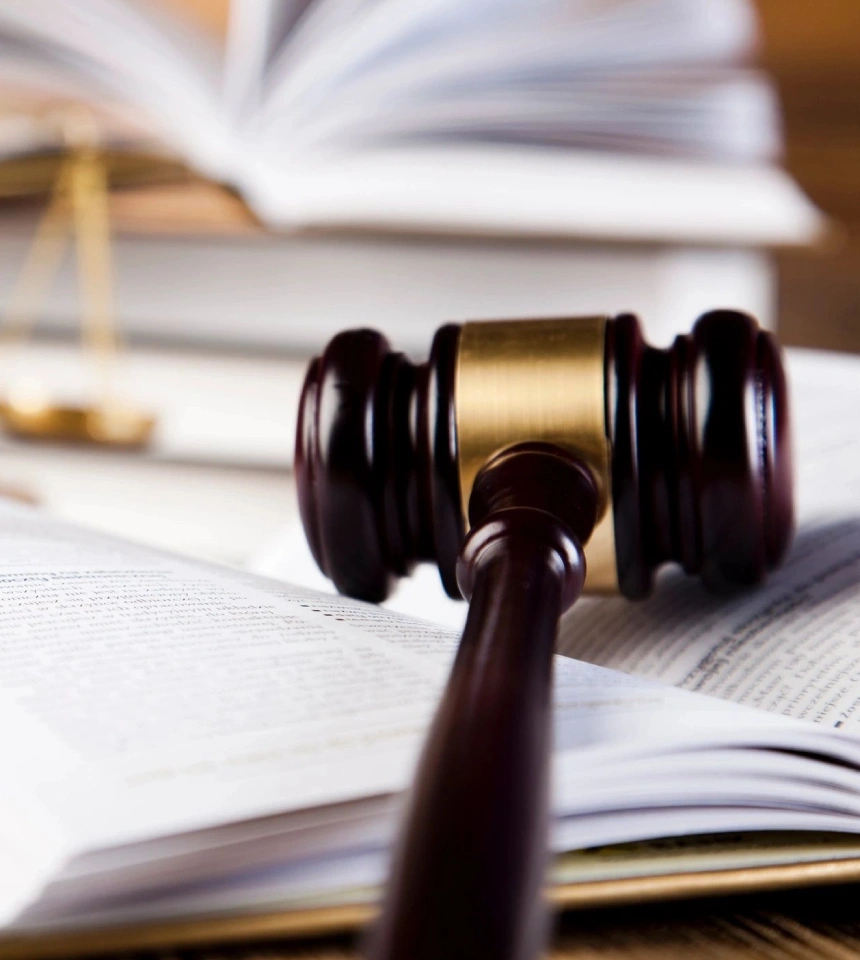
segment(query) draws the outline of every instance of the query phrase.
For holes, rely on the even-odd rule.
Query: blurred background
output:
[[[823,0],[812,8],[770,0],[756,0],[762,35],[762,62],[775,81],[780,95],[785,141],[784,162],[806,192],[838,224],[838,234],[829,245],[778,253],[778,318],[780,335],[786,344],[857,352],[860,348],[860,7],[845,0]]]
[[[767,0],[504,0],[376,0],[362,4],[331,0],[6,0],[0,10],[0,337],[0,488],[35,500],[67,518],[195,555],[315,582],[300,544],[290,472],[297,396],[306,362],[339,328],[373,324],[418,357],[443,321],[543,314],[638,311],[654,341],[664,343],[710,306],[750,309],[792,346],[860,352],[860,6],[853,0],[821,0],[813,5]]]

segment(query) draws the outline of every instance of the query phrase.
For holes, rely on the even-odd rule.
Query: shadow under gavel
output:
[[[549,925],[542,893],[548,855],[547,834],[552,708],[552,657],[560,617],[587,588],[638,598],[648,595],[656,568],[674,561],[715,591],[753,587],[783,559],[793,530],[791,451],[786,383],[777,343],[744,313],[714,310],[665,351],[646,345],[633,315],[450,325],[438,330],[426,364],[414,364],[374,331],[356,330],[337,335],[308,369],[301,400],[295,460],[302,522],[315,560],[342,593],[379,603],[418,561],[437,563],[447,593],[471,600],[463,637],[419,763],[384,900],[370,943],[372,960],[527,960],[541,951]]]

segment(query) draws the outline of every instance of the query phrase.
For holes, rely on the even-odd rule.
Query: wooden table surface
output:
[[[848,886],[707,902],[669,903],[568,915],[561,921],[548,960],[809,960],[860,960],[860,892]],[[352,960],[360,955],[353,942],[342,938],[296,943],[269,943],[238,947],[162,952],[149,955],[153,960]]]

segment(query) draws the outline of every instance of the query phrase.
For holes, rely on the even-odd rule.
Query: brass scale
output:
[[[16,347],[20,349],[30,336],[46,294],[62,262],[71,235],[74,239],[81,306],[80,322],[81,346],[95,366],[94,398],[73,404],[60,402],[37,381],[10,379],[5,399],[0,400],[0,423],[10,434],[24,439],[89,444],[113,448],[137,448],[147,445],[157,424],[154,417],[120,399],[114,387],[120,346],[113,315],[112,278],[107,170],[93,118],[83,110],[63,114],[61,128],[66,151],[0,328],[0,348],[12,369]]]

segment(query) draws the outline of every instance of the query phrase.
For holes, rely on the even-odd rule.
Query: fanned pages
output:
[[[820,226],[816,212],[773,164],[780,142],[777,106],[770,83],[747,63],[755,41],[754,14],[746,0],[412,0],[233,0],[223,62],[210,38],[171,21],[153,0],[11,0],[0,8],[0,85],[8,102],[47,104],[87,99],[100,111],[107,135],[123,146],[157,142],[204,173],[239,186],[264,220],[283,227],[324,226],[539,235],[700,239],[776,243],[808,240]],[[21,150],[25,128],[8,120],[0,126],[0,155]],[[643,193],[652,205],[627,207],[618,219],[613,198]],[[710,195],[707,177],[726,178],[740,193]],[[474,177],[474,167],[493,174],[489,182]],[[589,208],[608,205],[604,221]],[[499,220],[510,199],[514,208]]]

